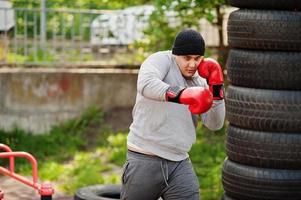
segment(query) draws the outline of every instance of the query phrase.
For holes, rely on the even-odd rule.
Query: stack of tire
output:
[[[227,0],[231,6],[240,8],[230,14],[228,25],[228,41],[230,49],[227,65],[228,79],[230,83],[226,92],[226,113],[229,124],[227,132],[226,150],[228,158],[224,162],[222,173],[222,180],[225,193],[223,199],[228,200],[301,200],[301,0]]]

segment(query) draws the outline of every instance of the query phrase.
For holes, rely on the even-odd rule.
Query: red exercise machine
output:
[[[0,174],[3,173],[3,174],[11,177],[18,181],[27,185],[33,188],[38,191],[39,195],[41,195],[41,200],[52,200],[52,195],[54,194],[54,190],[51,185],[50,183],[39,184],[38,181],[38,175],[37,162],[35,158],[30,154],[26,152],[13,152],[7,145],[3,144],[0,143],[0,150],[4,151],[5,152],[0,152],[0,158],[8,158],[9,160],[9,169],[0,166]],[[14,158],[17,157],[25,158],[31,163],[32,167],[32,176],[33,180],[31,181],[24,177],[15,173],[14,170]],[[0,190],[0,200],[4,200],[4,195],[3,191]]]

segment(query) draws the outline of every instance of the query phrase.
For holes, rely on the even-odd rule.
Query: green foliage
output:
[[[151,16],[149,22],[149,27],[145,31],[147,39],[141,41],[137,41],[135,47],[142,47],[145,52],[154,52],[160,50],[164,50],[171,49],[173,41],[177,32],[178,32],[184,28],[193,28],[199,30],[206,27],[199,27],[199,21],[201,18],[205,18],[211,22],[215,22],[218,16],[215,13],[215,9],[219,6],[224,5],[224,0],[175,0],[155,0],[154,4],[156,8],[155,12]]]
[[[103,113],[99,108],[92,106],[87,109],[80,117],[69,120],[61,124],[55,126],[51,129],[50,133],[34,135],[16,127],[11,131],[7,132],[0,129],[0,143],[6,144],[14,151],[24,151],[33,155],[38,162],[39,175],[39,179],[44,181],[48,180],[58,182],[61,189],[70,194],[74,194],[77,188],[93,184],[110,183],[120,183],[120,174],[112,173],[112,164],[117,163],[121,166],[125,159],[126,147],[124,141],[126,137],[125,133],[121,134],[111,135],[112,133],[108,131],[103,123]],[[31,175],[31,165],[24,159],[16,158],[15,163],[17,172],[26,175]],[[0,166],[8,166],[8,159],[0,159]]]
[[[88,186],[86,185],[102,184],[104,183],[104,179],[100,172],[102,172],[111,169],[107,166],[103,166],[97,158],[98,155],[93,156],[95,155],[88,153],[77,153],[74,158],[74,160],[70,163],[68,164],[72,167],[66,169],[63,174],[63,176],[61,180],[65,180],[61,187],[61,188],[69,193],[72,193],[81,187]]]
[[[69,159],[79,150],[84,150],[88,148],[89,144],[94,138],[88,138],[96,133],[90,133],[87,128],[96,124],[102,124],[103,120],[103,114],[99,108],[95,107],[90,107],[84,112],[82,116],[68,121],[62,124],[54,126],[48,134],[44,134],[34,135],[32,133],[24,131],[16,127],[12,130],[8,132],[0,131],[0,143],[3,143],[9,146],[12,150],[17,151],[25,151],[35,156],[37,160],[43,163],[47,160],[47,162],[51,161],[59,162],[63,162]],[[26,162],[22,159],[17,159],[16,162],[18,166],[23,166]]]
[[[8,53],[6,59],[8,63],[20,63],[20,64],[24,63],[27,59],[27,57],[25,57],[25,56],[13,53]]]
[[[49,8],[67,8],[88,9],[118,9],[123,8],[134,5],[140,5],[150,3],[153,1],[149,0],[130,0],[126,1],[118,0],[88,0],[76,0],[72,1],[68,0],[50,0],[46,1],[46,7]],[[34,0],[12,0],[14,7],[38,8],[40,7],[40,1]]]
[[[68,61],[74,63],[84,61],[84,62],[88,62],[93,60],[93,56],[90,54],[80,54],[80,50],[68,49],[67,53],[62,51],[56,52],[48,48],[43,49],[41,48],[33,49],[35,50],[28,52],[30,53],[26,56],[22,56],[23,52],[23,48],[21,48],[17,51],[21,54],[12,53],[8,53],[7,58],[7,62],[10,63],[14,63],[23,64],[27,62],[31,63],[38,62],[43,62],[47,64],[51,64],[54,62],[63,62]]]
[[[46,161],[48,162],[44,162],[40,167],[39,165],[39,177],[43,179],[45,179],[51,181],[55,181],[59,179],[62,175],[66,169],[67,168],[63,165],[57,162],[53,161]],[[30,169],[28,168],[26,168],[26,173],[30,174]],[[23,167],[23,171],[24,173],[24,169]]]
[[[127,135],[123,133],[119,133],[115,135],[110,135],[107,140],[108,140],[108,147],[110,150],[109,157],[109,161],[121,166],[124,164],[126,156],[127,149],[126,146],[126,141]]]
[[[52,62],[56,60],[55,55],[50,53],[49,51],[46,51],[40,48],[37,48],[36,52],[32,52],[28,55],[27,60],[27,61],[31,62],[35,61],[39,62],[44,61]]]
[[[133,0],[126,1],[116,0],[91,0],[87,1],[83,0],[76,0],[72,1],[66,0],[52,0],[47,2],[46,7],[50,9],[94,9],[103,10],[108,9],[112,10],[121,9],[131,6],[148,4],[155,6],[155,12],[150,16],[149,23],[149,27],[144,30],[146,38],[141,40],[136,41],[133,45],[129,45],[129,50],[134,52],[134,59],[124,59],[117,63],[132,64],[141,63],[149,55],[154,52],[162,50],[167,50],[172,48],[173,41],[177,32],[184,28],[192,28],[200,30],[207,27],[199,27],[199,20],[204,17],[213,24],[218,25],[221,30],[221,25],[217,21],[223,17],[217,15],[217,11],[225,4],[225,0]],[[90,38],[90,24],[100,14],[83,14],[71,12],[47,12],[47,40],[60,38],[64,41],[75,37],[77,41],[81,41],[88,42]],[[17,33],[21,35],[26,34],[30,38],[34,38],[39,33],[40,27],[40,11],[30,12],[20,10],[16,14],[18,28]],[[35,55],[31,55],[23,62],[40,61],[52,62],[57,61],[61,56],[56,55],[51,52],[38,52],[38,60]],[[31,8],[40,8],[40,1],[12,0],[14,7]],[[78,61],[79,58],[76,53],[68,53],[59,60]],[[91,55],[80,59],[86,61],[92,60]],[[206,51],[206,56],[211,55]],[[63,56],[65,52],[60,52]],[[219,57],[223,56],[219,52]],[[112,60],[116,60],[114,57]]]
[[[65,0],[55,0],[51,1],[47,1],[46,7],[49,8],[98,9],[120,9],[136,5],[150,4],[155,6],[155,11],[150,19],[149,28],[145,30],[145,33],[148,37],[146,42],[143,46],[144,41],[138,41],[137,45],[145,48],[148,47],[145,51],[152,51],[170,49],[175,35],[180,29],[189,27],[199,29],[198,22],[200,18],[205,18],[211,22],[215,22],[217,17],[215,13],[215,9],[220,6],[225,4],[224,0],[151,0],[132,0],[126,1],[116,0],[112,1],[104,0],[91,0],[87,1],[83,0],[77,0],[73,1]],[[81,19],[79,15],[63,13],[48,13],[47,18],[49,25],[47,29],[48,38],[52,38],[52,30],[58,33],[62,33],[64,28],[67,39],[71,37],[73,31],[75,35],[79,35],[79,27],[83,25],[85,21],[90,23],[96,15],[91,17],[88,19]],[[37,30],[39,30],[40,20],[39,12],[36,13],[18,12],[18,24],[19,30],[17,31],[24,34],[24,16],[31,23],[37,22]],[[40,1],[12,0],[14,7],[36,8],[40,8]],[[171,17],[166,15],[172,11],[172,17],[176,21],[173,26],[168,23],[169,18]],[[27,26],[27,32],[32,35],[34,33],[33,26]],[[85,40],[89,38],[89,30],[84,35]],[[61,24],[63,20],[65,24]],[[86,28],[89,29],[88,25]]]

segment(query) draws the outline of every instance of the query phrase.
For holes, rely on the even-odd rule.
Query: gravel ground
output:
[[[0,176],[0,188],[4,193],[4,200],[40,200],[40,195],[34,189],[15,180],[11,178],[3,176]],[[73,200],[73,196],[67,195],[55,188],[55,186],[54,185],[55,194],[54,194],[52,199],[55,200]]]

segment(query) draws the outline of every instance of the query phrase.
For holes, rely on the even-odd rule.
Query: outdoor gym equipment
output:
[[[0,152],[0,158],[8,158],[9,160],[9,169],[0,166],[0,174],[3,173],[3,174],[11,177],[18,181],[31,187],[38,191],[39,195],[41,195],[41,200],[52,200],[52,195],[54,194],[54,190],[51,185],[50,183],[46,183],[40,184],[38,182],[38,175],[37,162],[35,158],[30,154],[26,152],[13,152],[7,145],[3,144],[0,143],[0,151],[2,150],[5,152]],[[14,165],[14,161],[15,157],[18,157],[25,158],[31,163],[32,167],[32,176],[33,180],[31,181],[24,177],[20,175],[15,173]],[[4,200],[4,195],[3,191],[0,190],[0,200]]]

